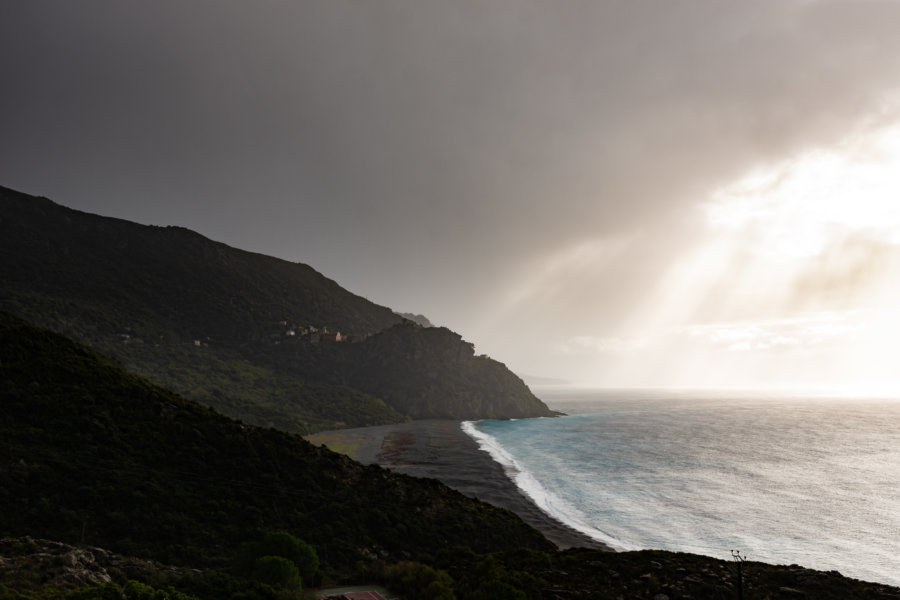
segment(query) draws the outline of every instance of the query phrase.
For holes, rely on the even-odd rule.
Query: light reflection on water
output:
[[[570,414],[566,418],[479,422],[476,428],[505,450],[520,472],[519,483],[559,518],[623,548],[657,548],[695,552],[729,559],[731,548],[739,548],[753,560],[839,571],[847,576],[899,585],[896,554],[900,533],[900,401],[889,399],[821,398],[753,392],[666,392],[545,389],[537,392],[550,407]]]

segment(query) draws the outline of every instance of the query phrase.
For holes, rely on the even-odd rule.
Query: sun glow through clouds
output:
[[[895,385],[900,379],[886,358],[900,349],[897,314],[900,234],[900,128],[895,127],[837,151],[811,153],[788,163],[757,171],[733,185],[716,192],[706,211],[711,230],[731,236],[738,251],[750,256],[733,285],[746,291],[730,298],[732,306],[723,306],[723,314],[736,309],[752,315],[755,307],[759,318],[721,325],[695,326],[691,332],[728,351],[757,356],[749,360],[757,379],[789,377],[784,364],[768,364],[768,357],[778,355],[804,383],[831,383],[865,387]]]
[[[737,230],[755,228],[765,230],[759,233],[763,251],[794,257],[807,257],[819,254],[837,237],[853,232],[864,231],[867,237],[892,244],[900,244],[900,127],[893,127],[865,145],[861,143],[843,152],[815,152],[788,163],[755,171],[737,183],[716,192],[712,203],[708,204],[708,219],[711,226]]]
[[[900,231],[900,127],[894,127],[831,151],[816,151],[783,163],[756,170],[737,182],[715,191],[702,207],[707,234],[698,238],[692,248],[673,260],[643,305],[635,309],[623,335],[571,338],[567,352],[592,350],[610,365],[606,373],[615,385],[636,385],[649,371],[660,385],[695,386],[717,385],[758,387],[797,386],[886,391],[900,387],[900,375],[892,359],[900,347]]]

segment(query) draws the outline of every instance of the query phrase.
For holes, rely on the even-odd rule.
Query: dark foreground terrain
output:
[[[373,465],[366,466],[288,433],[241,424],[127,373],[113,361],[67,339],[5,314],[0,319],[0,599],[55,598],[80,599],[299,598],[305,589],[327,584],[378,582],[406,598],[514,599],[637,598],[737,598],[738,582],[735,564],[709,557],[652,551],[620,553],[578,548],[562,551],[512,513],[466,496],[434,480],[407,476]],[[744,564],[744,598],[900,598],[898,589],[805,569],[748,562]]]

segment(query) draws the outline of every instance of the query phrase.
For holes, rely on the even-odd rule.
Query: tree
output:
[[[242,550],[238,565],[238,571],[245,575],[258,579],[258,570],[262,568],[259,564],[260,559],[282,558],[294,568],[302,582],[311,583],[318,569],[320,563],[314,547],[286,532],[271,532],[264,535],[263,540],[246,544]],[[264,561],[266,565],[263,571],[273,570],[277,571],[273,561]]]
[[[253,579],[267,585],[292,591],[299,591],[301,587],[301,579],[299,571],[295,564],[290,560],[284,557],[268,555],[258,558],[255,562],[252,575]]]
[[[319,559],[314,547],[286,532],[272,532],[266,534],[260,545],[260,554],[265,555],[281,556],[292,561],[297,568],[303,581],[311,582],[319,567]]]
[[[522,591],[505,582],[493,580],[480,587],[473,596],[473,600],[527,600],[526,594]]]
[[[452,590],[453,581],[447,573],[417,562],[407,561],[403,561],[387,567],[385,571],[385,576],[390,586],[413,600],[453,600],[455,596]]]

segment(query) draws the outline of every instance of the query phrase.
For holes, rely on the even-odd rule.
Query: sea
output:
[[[563,523],[619,550],[658,549],[696,553],[731,560],[733,550],[748,560],[834,571],[849,577],[900,586],[900,398],[793,392],[650,390],[592,390],[559,387],[533,390],[549,407],[567,413],[567,417],[466,422],[462,426],[540,508]]]

